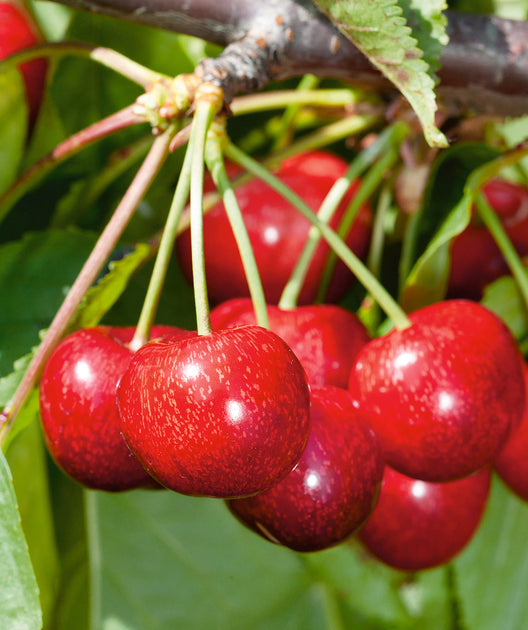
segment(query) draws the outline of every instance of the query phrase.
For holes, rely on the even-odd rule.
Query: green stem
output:
[[[343,107],[353,105],[358,102],[358,94],[352,90],[340,88],[336,89],[307,89],[301,85],[299,89],[287,90],[279,90],[237,97],[232,101],[231,108],[234,115],[242,115],[275,109],[286,108],[284,123],[291,124],[291,119],[298,110],[299,106]]]
[[[510,239],[504,229],[499,219],[488,203],[483,194],[479,191],[475,197],[475,204],[477,208],[479,216],[488,229],[500,250],[510,269],[519,289],[526,306],[528,307],[528,276],[527,271],[522,262]]]
[[[208,334],[212,331],[210,319],[210,313],[207,290],[203,235],[203,189],[205,148],[207,133],[215,112],[214,104],[205,100],[198,103],[194,116],[188,150],[192,151],[191,165],[190,204],[191,252],[197,327],[198,334]]]
[[[209,137],[206,147],[206,162],[215,183],[222,196],[223,203],[237,244],[255,312],[257,322],[261,327],[269,328],[266,300],[259,272],[252,247],[238,202],[224,165],[223,155],[220,144],[221,139],[217,137]]]
[[[397,328],[404,328],[410,325],[410,321],[405,313],[390,294],[372,274],[346,244],[330,227],[320,220],[303,200],[280,180],[255,160],[237,148],[232,143],[228,143],[225,149],[225,154],[231,159],[261,179],[280,194],[300,211],[311,223],[317,227],[326,241],[363,285],[373,296]]]
[[[162,290],[170,263],[181,215],[187,201],[189,194],[191,174],[191,150],[187,150],[184,159],[175,192],[163,231],[152,273],[134,336],[129,346],[134,351],[146,343],[150,336],[150,331],[154,321]]]
[[[6,407],[1,415],[3,423],[0,433],[0,441],[4,440],[16,416],[26,401],[32,389],[37,383],[45,363],[65,332],[80,303],[102,269],[138,205],[158,173],[168,154],[171,135],[167,132],[155,139],[149,152],[111,218],[98,240],[50,325],[46,334],[31,361],[11,401]]]
[[[381,189],[376,209],[372,231],[372,235],[370,245],[367,261],[367,266],[372,273],[377,277],[380,275],[385,236],[385,219],[392,200],[392,193],[390,185],[387,182]]]
[[[339,227],[338,233],[341,238],[345,239],[351,227],[353,221],[359,209],[371,196],[378,187],[385,176],[388,169],[395,163],[398,158],[398,149],[392,148],[384,155],[380,159],[367,173],[355,195]],[[326,262],[317,296],[317,301],[324,301],[325,296],[333,274],[336,262],[336,253],[332,252]]]
[[[397,124],[383,131],[375,143],[360,153],[352,162],[344,175],[335,182],[321,205],[317,215],[320,220],[328,223],[332,218],[334,214],[353,181],[359,177],[373,162],[383,152],[396,143],[399,145],[407,131],[407,125]],[[281,308],[291,308],[295,306],[315,251],[320,241],[321,236],[319,231],[312,227],[309,233],[308,240],[284,289],[279,302]],[[360,191],[358,203],[355,198],[347,212],[345,219],[351,224],[364,200]]]
[[[102,65],[111,69],[132,81],[146,88],[154,81],[159,80],[165,76],[150,69],[109,48],[101,47],[94,47],[84,43],[66,42],[38,44],[13,54],[0,62],[0,73],[37,58],[57,58],[68,55],[91,59]]]

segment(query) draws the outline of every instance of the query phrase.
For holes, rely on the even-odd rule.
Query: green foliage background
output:
[[[117,495],[85,491],[58,471],[45,450],[38,422],[38,399],[34,393],[19,419],[5,458],[0,455],[0,560],[5,574],[0,586],[0,628],[17,630],[44,627],[50,630],[311,630],[340,629],[522,630],[528,617],[528,509],[495,479],[490,504],[482,526],[469,547],[449,566],[413,575],[392,571],[370,558],[354,539],[330,551],[302,555],[271,545],[247,531],[229,515],[222,501],[187,498],[165,491],[135,491]],[[0,403],[9,401],[41,332],[45,330],[126,186],[134,165],[112,178],[90,205],[82,206],[83,193],[97,184],[117,149],[140,141],[147,129],[122,132],[82,152],[59,167],[14,206],[0,230]],[[23,93],[17,76],[0,76],[0,189],[5,189],[18,173],[68,135],[127,104],[139,94],[137,88],[103,68],[83,59],[67,58],[53,64],[45,104],[30,145],[24,146],[25,125]],[[429,292],[432,276],[441,288],[450,264],[444,244],[467,225],[469,209],[463,185],[470,172],[498,154],[483,144],[448,148],[428,183],[429,201],[418,213],[402,288],[402,299],[422,303],[443,297]],[[149,247],[136,245],[156,233],[163,224],[182,158],[177,151],[168,161],[128,229],[104,280],[91,292],[78,315],[78,326],[103,322],[123,325],[136,323],[151,268]],[[172,74],[191,71],[199,58],[217,51],[199,41],[88,14],[73,14],[55,5],[34,4],[47,35],[111,46],[153,69]],[[193,295],[174,264],[162,297],[158,322],[188,327],[194,326]],[[513,282],[507,279],[492,285],[484,301],[504,318],[521,342],[527,336],[526,318]],[[461,0],[448,6],[527,18],[524,0],[467,3]],[[528,123],[522,122],[511,144],[528,135]]]

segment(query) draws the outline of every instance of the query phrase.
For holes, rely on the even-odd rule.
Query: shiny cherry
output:
[[[40,387],[40,408],[45,440],[52,457],[61,469],[71,477],[86,487],[109,491],[119,491],[139,487],[156,485],[133,455],[123,438],[117,413],[116,390],[118,382],[133,357],[133,352],[125,345],[133,338],[134,328],[130,327],[123,328],[99,326],[74,332],[65,338],[56,348],[45,365]],[[166,326],[154,326],[151,337],[166,334],[184,334],[180,329]]]
[[[501,276],[509,273],[509,268],[493,238],[486,227],[474,216],[469,226],[453,240],[451,251],[451,270],[448,291],[449,297],[460,297],[477,300],[481,298],[485,286]],[[483,188],[483,193],[499,218],[507,234],[520,256],[528,255],[528,188],[498,178],[487,183]]]
[[[246,496],[268,489],[289,473],[298,461],[307,442],[310,425],[310,406],[309,389],[303,368],[289,347],[276,334],[255,325],[181,339],[152,341],[137,351],[118,387],[118,403],[123,433],[131,449],[153,477],[166,487],[183,494],[227,498]]]
[[[386,462],[403,474],[430,481],[447,481],[467,476],[490,462],[504,443],[512,427],[518,426],[524,413],[526,392],[521,357],[515,341],[503,322],[493,313],[477,303],[463,300],[452,300],[430,305],[411,314],[412,325],[402,330],[395,330],[370,342],[361,350],[351,374],[349,385],[363,412],[380,439]]]
[[[506,443],[500,451],[494,461],[495,469],[498,474],[510,489],[520,498],[525,501],[528,501],[528,410],[525,414],[519,427],[513,431]],[[528,388],[528,368],[525,363],[524,368],[525,381]]]
[[[245,525],[268,540],[302,552],[321,550],[338,544],[359,528],[372,511],[379,492],[384,466],[377,438],[373,432],[363,421],[348,391],[335,387],[312,388],[312,428],[306,448],[297,466],[281,481],[266,492],[251,497],[227,502],[231,512]]]
[[[337,305],[323,304],[325,305],[307,305],[285,310],[273,305],[268,306],[269,325],[272,330],[285,340],[296,355],[305,369],[310,385],[315,386],[333,385],[347,389],[350,371],[360,350],[370,339],[367,330],[355,314]],[[216,329],[256,323],[255,313],[250,298],[234,298],[216,307],[211,313],[212,326]]]
[[[281,196],[259,179],[254,179],[236,188],[236,194],[246,225],[262,280],[267,301],[276,304],[305,244],[311,224]],[[217,304],[234,297],[250,296],[237,246],[222,203],[213,207],[204,217],[205,258],[209,296],[212,303]],[[302,197],[313,210],[317,210],[336,179],[344,175],[348,165],[340,158],[327,152],[314,151],[300,154],[283,161],[276,175]],[[301,304],[313,303],[330,249],[323,240],[316,250],[298,301]],[[346,238],[347,243],[360,258],[366,253],[371,232],[371,209],[365,205],[360,210]],[[336,302],[353,283],[353,276],[345,265],[338,261],[326,301]],[[190,233],[187,229],[177,240],[177,251],[183,271],[188,279],[192,278],[190,250]],[[357,188],[357,182],[350,189],[330,224],[334,227],[338,225]]]
[[[437,483],[410,478],[386,466],[378,502],[371,515],[357,536],[377,559],[394,568],[407,571],[417,571],[431,568],[447,563],[467,546],[481,522],[488,500],[491,475],[488,467],[468,477],[456,481]]]

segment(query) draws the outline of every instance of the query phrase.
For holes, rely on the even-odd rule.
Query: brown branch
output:
[[[393,90],[362,54],[316,8],[310,0],[270,0],[266,2],[251,0],[100,0],[54,0],[72,7],[88,10],[198,37],[228,47],[218,59],[205,61],[200,70],[206,78],[213,79],[224,87],[228,100],[237,93],[255,90],[273,79],[283,79],[308,73],[320,76],[345,79],[380,90]],[[501,115],[518,115],[528,112],[528,23],[447,10],[450,43],[446,46],[442,59],[440,94],[450,103],[480,112]]]

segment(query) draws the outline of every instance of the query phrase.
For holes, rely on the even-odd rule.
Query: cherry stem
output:
[[[24,404],[31,391],[38,381],[45,363],[67,329],[68,325],[87,291],[93,284],[114,248],[135,210],[159,171],[168,154],[171,137],[170,129],[155,139],[149,152],[111,218],[98,240],[50,325],[48,330],[31,361],[11,401],[1,414],[5,424],[0,431],[0,442],[3,442],[17,414]]]
[[[207,100],[197,102],[188,149],[191,153],[190,214],[191,246],[191,253],[197,328],[198,335],[208,334],[212,332],[209,304],[208,300],[203,237],[203,189],[205,148],[207,133],[215,113],[215,107],[213,103]]]
[[[108,136],[122,129],[145,122],[144,118],[135,114],[131,105],[89,126],[74,134],[59,144],[50,152],[26,170],[0,197],[0,221],[2,221],[16,202],[29,190],[56,166],[65,160],[96,141]]]
[[[307,105],[329,107],[341,107],[352,106],[359,101],[358,92],[354,90],[341,88],[333,89],[307,89],[301,86],[297,89],[289,90],[279,90],[237,97],[232,101],[231,108],[233,114],[238,116],[263,111],[285,108],[289,115],[285,119],[286,129],[297,112],[299,106]]]
[[[273,130],[274,143],[272,153],[286,147],[291,142],[295,129],[297,117],[304,103],[295,102],[295,96],[292,101],[289,102],[284,111],[278,125]],[[316,88],[319,84],[321,79],[312,74],[307,74],[301,78],[293,94],[298,94],[303,91],[312,91],[317,92]]]
[[[528,307],[528,278],[527,271],[522,262],[510,239],[496,214],[490,206],[480,190],[475,196],[475,204],[477,208],[479,216],[492,236],[507,263],[519,289],[526,306]]]
[[[16,67],[20,64],[37,58],[48,57],[55,58],[68,55],[87,58],[109,68],[145,88],[155,81],[162,79],[165,75],[155,72],[112,49],[104,47],[95,47],[87,44],[74,42],[57,42],[55,43],[41,43],[16,52],[0,62],[0,72]]]
[[[163,231],[149,284],[133,339],[128,345],[134,352],[147,342],[150,336],[150,331],[154,321],[162,290],[170,263],[181,215],[189,196],[191,173],[191,150],[186,150],[184,159],[171,205]]]
[[[410,326],[410,321],[405,313],[390,294],[346,244],[329,226],[320,220],[317,216],[300,197],[280,180],[259,163],[229,142],[225,149],[225,154],[231,159],[261,179],[280,194],[300,211],[311,223],[317,227],[326,241],[362,284],[373,296],[397,328],[402,329]]]
[[[323,201],[317,213],[318,218],[326,223],[330,221],[353,181],[365,171],[381,153],[396,142],[401,142],[407,129],[406,125],[397,124],[383,132],[375,143],[360,153],[349,166],[345,174],[335,182]],[[317,228],[313,227],[309,230],[308,240],[284,289],[279,302],[279,307],[286,309],[295,307],[313,256],[322,236]],[[349,227],[366,198],[365,194],[360,194],[358,200],[356,195],[348,211],[345,219]],[[362,186],[359,192],[367,188],[370,197],[371,191],[369,187]],[[323,296],[326,291],[327,284],[323,283]],[[334,271],[332,265],[329,272]]]
[[[353,220],[358,212],[361,205],[367,201],[378,187],[385,176],[388,170],[398,160],[398,152],[396,148],[392,148],[380,158],[378,162],[367,173],[355,195],[339,227],[338,233],[344,240],[350,229]],[[333,251],[326,262],[316,300],[319,302],[323,302],[332,277],[336,262],[336,256]]]
[[[225,168],[221,146],[221,142],[225,135],[225,125],[220,129],[221,137],[215,134],[209,137],[206,147],[206,163],[212,175],[214,182],[221,194],[224,205],[238,248],[248,285],[257,323],[264,328],[269,328],[266,300],[258,268],[251,243],[248,234],[238,202]]]

